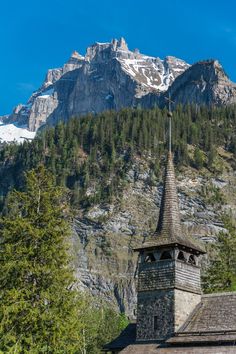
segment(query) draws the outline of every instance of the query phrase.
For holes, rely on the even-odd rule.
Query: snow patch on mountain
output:
[[[4,124],[4,123],[0,121],[0,143],[5,142],[12,142],[21,143],[25,141],[26,140],[30,140],[34,138],[36,134],[36,132],[32,132],[28,130],[26,126],[19,126],[16,124]]]
[[[163,60],[157,57],[153,57],[140,54],[132,53],[133,58],[125,58],[121,56],[117,59],[121,64],[123,70],[136,81],[140,83],[144,87],[148,90],[152,90],[158,92],[162,92],[166,91],[173,82],[177,76],[184,72],[190,65],[183,61],[174,57],[167,57]],[[146,94],[145,90],[142,94]]]
[[[53,95],[54,91],[54,89],[52,88],[50,89],[49,89],[45,91],[43,91],[40,95],[41,99],[42,97],[47,98]]]

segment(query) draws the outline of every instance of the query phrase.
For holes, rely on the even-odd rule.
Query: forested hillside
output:
[[[166,118],[166,110],[155,109],[151,110],[129,109],[118,112],[108,111],[97,116],[90,115],[79,119],[73,118],[66,124],[60,123],[54,128],[49,128],[41,132],[36,139],[31,142],[25,142],[21,145],[7,145],[2,147],[0,153],[1,175],[0,190],[3,197],[11,187],[21,188],[23,172],[37,166],[41,162],[56,176],[58,184],[68,187],[72,192],[72,202],[77,204],[85,205],[110,199],[114,195],[119,195],[119,189],[124,181],[125,172],[132,163],[132,159],[137,155],[141,157],[150,154],[152,158],[150,164],[154,174],[159,177],[166,146],[167,130],[168,122]],[[197,107],[191,106],[184,108],[180,106],[173,112],[173,150],[175,154],[175,161],[177,165],[191,166],[198,169],[205,167],[216,173],[221,173],[221,166],[217,162],[217,148],[221,147],[225,150],[233,154],[232,165],[236,156],[236,107],[218,108],[209,109],[204,107]]]
[[[76,275],[81,288],[88,288],[93,294],[102,296],[105,300],[116,304],[120,310],[132,315],[136,299],[134,277],[136,265],[136,257],[131,249],[139,244],[156,226],[162,188],[161,184],[167,141],[167,112],[158,108],[147,110],[137,109],[125,109],[119,112],[108,111],[98,115],[89,115],[82,118],[73,118],[66,124],[60,123],[54,127],[42,130],[33,141],[25,142],[21,145],[2,145],[0,153],[0,179],[1,209],[5,212],[4,202],[9,191],[13,188],[24,189],[24,172],[43,163],[56,177],[57,184],[65,187],[69,190],[71,210],[73,217],[73,241],[75,257]],[[182,221],[185,229],[195,237],[200,238],[210,244],[216,241],[219,233],[226,231],[222,217],[226,212],[232,219],[236,214],[235,202],[236,194],[236,106],[216,108],[194,106],[178,107],[173,113],[173,148],[175,160]]]

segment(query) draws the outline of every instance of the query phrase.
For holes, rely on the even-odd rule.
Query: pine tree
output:
[[[207,153],[207,159],[208,167],[211,168],[212,168],[217,154],[216,150],[213,145],[212,145]]]
[[[61,189],[55,187],[53,178],[42,166],[26,174],[25,192],[13,191],[8,198],[7,215],[0,220],[0,259],[1,263],[0,272],[0,351],[6,353],[77,353],[79,338],[79,322],[77,314],[78,302],[76,292],[71,289],[73,278],[69,260],[69,238],[70,233],[68,224],[64,217],[66,205]]]
[[[223,232],[219,234],[218,241],[213,247],[214,256],[208,268],[206,273],[203,278],[203,283],[205,291],[211,293],[211,292],[226,291],[231,291],[236,290],[236,229],[229,217],[224,217],[224,226],[228,229],[228,233]]]
[[[201,169],[203,167],[204,161],[204,155],[202,151],[201,151],[199,147],[196,147],[194,151],[194,164],[197,169]]]

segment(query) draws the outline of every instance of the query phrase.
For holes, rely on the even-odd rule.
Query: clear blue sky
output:
[[[1,69],[0,92],[0,115],[8,113],[19,102],[25,103],[32,91],[39,87],[48,68],[61,66],[68,58],[73,50],[77,50],[83,54],[87,46],[97,41],[109,41],[113,38],[125,37],[130,48],[139,48],[143,53],[163,58],[167,55],[172,55],[183,59],[190,63],[207,58],[215,58],[219,59],[232,80],[236,82],[236,0],[168,0],[57,0],[3,0],[1,4],[0,19],[0,40],[1,50],[0,61]]]

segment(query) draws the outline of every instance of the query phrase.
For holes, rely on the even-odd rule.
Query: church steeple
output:
[[[169,103],[168,117],[169,119],[169,134],[167,162],[165,172],[163,191],[160,210],[159,218],[156,233],[160,237],[169,237],[170,241],[176,239],[177,235],[181,234],[181,230],[179,209],[177,192],[176,187],[175,175],[173,162],[172,151],[171,153],[172,145],[172,139],[171,122],[172,118],[171,105],[172,102],[169,95],[168,101]]]
[[[176,187],[174,167],[173,162],[172,154],[169,150],[168,154],[166,167],[164,179],[163,192],[162,196],[160,209],[159,218],[156,231],[156,237],[163,237],[168,238],[170,242],[176,239],[181,232],[180,218],[178,200],[177,192]]]
[[[172,119],[171,104],[172,103],[170,97],[166,99],[169,103],[168,117],[169,119],[168,144],[168,151],[163,184],[163,190],[158,220],[157,225],[155,232],[147,237],[143,245],[145,247],[162,246],[167,245],[178,244],[204,253],[204,248],[199,242],[189,235],[185,235],[181,223],[178,198],[175,175],[175,171],[174,167],[172,151],[172,134],[171,123]]]
[[[137,334],[137,341],[150,340],[164,340],[175,333],[184,322],[195,307],[200,302],[201,296],[201,288],[200,275],[199,256],[205,252],[203,246],[196,240],[189,235],[185,234],[181,224],[174,168],[173,159],[171,149],[171,127],[172,113],[169,107],[168,115],[169,119],[169,137],[168,152],[164,178],[163,191],[157,227],[154,233],[151,233],[140,247],[135,250],[140,252],[138,271],[138,279]],[[171,102],[169,97],[169,106]]]
[[[184,246],[200,251],[204,252],[203,246],[195,239],[189,235],[185,234],[181,224],[177,191],[176,184],[174,167],[172,154],[169,150],[168,154],[164,178],[163,188],[163,192],[161,202],[159,217],[156,230],[154,234],[148,239],[147,238],[147,243],[155,243],[156,245],[173,244],[175,243]]]

